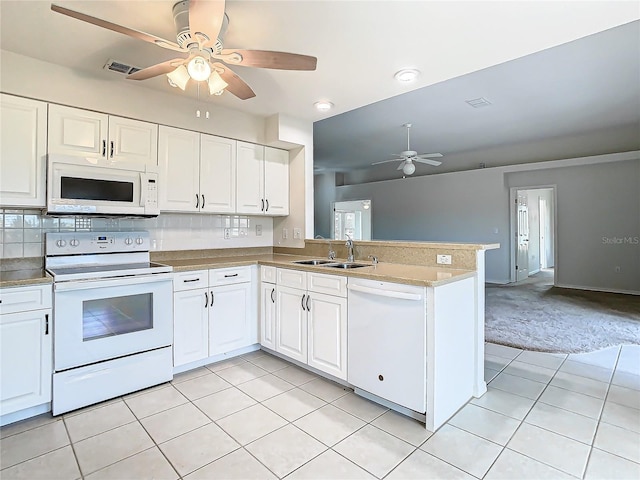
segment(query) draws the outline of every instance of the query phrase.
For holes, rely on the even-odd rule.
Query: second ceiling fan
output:
[[[441,153],[434,153],[418,154],[417,152],[410,149],[410,130],[413,124],[407,123],[402,125],[407,129],[407,150],[402,152],[399,154],[393,154],[396,158],[372,163],[372,165],[376,165],[386,163],[399,161],[401,162],[397,169],[398,170],[402,170],[405,175],[412,175],[415,171],[415,162],[427,164],[434,166],[438,166],[443,163],[432,158],[439,158],[443,156]]]
[[[224,0],[183,0],[173,5],[173,15],[176,28],[176,37],[177,43],[56,5],[52,4],[51,9],[55,12],[154,44],[166,49],[187,54],[187,56],[175,58],[140,70],[127,76],[130,80],[144,80],[166,74],[171,85],[185,90],[189,81],[205,81],[211,95],[220,95],[225,89],[242,100],[254,97],[255,93],[247,84],[224,63],[251,67],[286,70],[300,70],[311,71],[316,69],[317,57],[281,52],[259,50],[223,49],[223,40],[228,24]]]

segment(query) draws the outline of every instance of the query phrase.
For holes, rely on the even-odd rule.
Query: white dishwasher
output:
[[[348,289],[348,382],[359,389],[420,413],[426,413],[426,288],[401,284],[361,279],[349,278]]]

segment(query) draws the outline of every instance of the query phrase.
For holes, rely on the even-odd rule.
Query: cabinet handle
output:
[[[202,204],[201,208],[203,208],[204,210],[205,204],[205,197],[206,196],[202,195]]]
[[[110,143],[110,158],[113,158],[114,154],[114,143],[112,140]]]
[[[195,278],[193,279],[189,279],[183,280],[183,284],[184,283],[196,282],[200,280],[199,278]]]
[[[303,310],[307,310],[305,308],[305,299],[306,295],[303,294],[301,301],[301,305]]]
[[[49,333],[49,314],[45,314],[45,335],[48,335]]]
[[[210,292],[211,296],[211,301],[210,306],[213,307],[214,301],[214,296],[213,291]]]
[[[224,277],[226,278],[237,277],[238,275],[238,273],[234,273],[236,274],[225,274]]]
[[[275,303],[274,295],[275,293],[275,288],[272,288],[271,297],[272,303]]]
[[[261,211],[264,211],[265,209],[265,204],[264,199],[261,199],[262,204]]]
[[[102,140],[102,157],[106,157],[106,140]]]
[[[268,199],[265,200],[266,204],[266,207],[265,211],[268,211],[269,209],[269,204]]]
[[[307,311],[311,312],[310,311],[310,307],[309,303],[310,299],[310,295],[307,295],[306,303],[306,307]]]
[[[199,196],[200,195],[196,194],[196,204],[195,208],[199,208]]]
[[[205,296],[205,308],[207,308],[209,303],[209,299],[208,294],[205,290],[204,294]]]

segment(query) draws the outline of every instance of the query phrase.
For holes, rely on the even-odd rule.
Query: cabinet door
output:
[[[347,376],[347,299],[324,294],[310,293],[310,298],[308,312],[308,365],[339,378],[346,380]]]
[[[200,134],[185,130],[163,126],[159,127],[159,206],[161,211],[197,212],[201,203],[199,193],[199,150]]]
[[[74,156],[101,160],[100,164],[106,162],[108,151],[107,144],[108,116],[104,114],[78,109],[56,105],[49,105],[48,132],[48,153]]]
[[[278,286],[276,290],[276,350],[284,355],[307,364],[307,313],[303,304],[306,299],[306,291],[291,288]]]
[[[158,136],[158,125],[141,121],[117,117],[109,116],[109,134],[108,155],[109,163],[121,168],[142,169],[146,167],[153,167],[151,171],[155,171],[158,164],[158,150],[157,146]]]
[[[252,339],[251,310],[250,302],[251,294],[251,283],[243,283],[210,288],[213,299],[209,315],[209,351],[211,356],[227,352],[253,344]]]
[[[52,326],[48,324],[51,314],[51,310],[39,310],[28,312],[0,315],[0,359],[3,366],[2,373],[0,377],[0,410],[2,415],[51,402],[52,359]]]
[[[263,146],[242,142],[237,142],[237,168],[236,191],[236,209],[237,213],[248,214],[263,214],[264,210],[264,148]]]
[[[282,150],[269,147],[265,147],[264,178],[265,214],[274,216],[279,215],[289,215],[289,151]]]
[[[182,291],[174,293],[173,313],[174,325],[173,360],[174,367],[190,363],[208,357],[208,318],[210,298],[208,288]]]
[[[235,213],[236,199],[236,141],[209,135],[201,135],[200,154],[200,177],[201,211],[220,213]]]
[[[276,350],[276,343],[275,339],[276,331],[276,288],[275,284],[269,283],[262,283],[260,291],[260,342],[262,346],[275,350]]]
[[[46,122],[47,108],[46,103],[0,94],[0,123],[2,127],[0,131],[0,205],[4,206],[45,207],[46,140]]]

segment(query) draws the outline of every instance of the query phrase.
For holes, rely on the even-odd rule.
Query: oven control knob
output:
[[[56,245],[60,248],[62,248],[66,246],[66,241],[61,239],[56,241]]]
[[[79,240],[75,239],[71,239],[69,243],[71,247],[77,247],[79,244]]]
[[[138,237],[136,240],[136,244],[141,245],[143,244],[144,240],[142,237]]]
[[[129,237],[125,239],[125,244],[128,245],[132,245],[133,243],[133,239]]]

